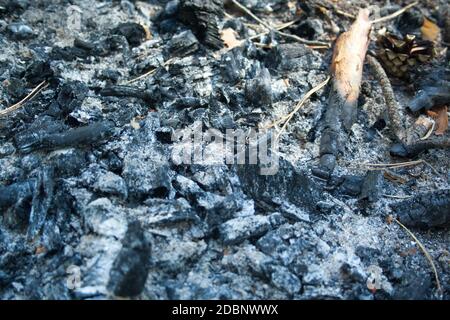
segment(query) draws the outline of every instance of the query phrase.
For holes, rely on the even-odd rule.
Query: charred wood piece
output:
[[[402,143],[397,143],[392,146],[390,150],[391,157],[392,156],[406,158],[413,158],[418,155],[422,152],[431,149],[445,149],[450,148],[450,137],[434,137],[427,140],[419,141],[409,145]]]
[[[223,17],[224,14],[223,1],[219,0],[180,0],[177,16],[180,21],[190,27],[191,29],[200,41],[207,46],[213,49],[219,49],[223,47],[223,44],[220,35],[217,20]]]
[[[127,97],[132,97],[136,98],[141,99],[147,102],[151,102],[154,100],[152,95],[150,91],[139,88],[138,87],[122,85],[111,85],[107,86],[100,91],[100,95],[104,96]]]
[[[431,109],[434,105],[445,105],[450,103],[450,81],[444,83],[440,86],[428,86],[418,91],[418,92],[412,101],[408,104],[408,109],[413,112],[417,112],[423,110],[427,110]]]
[[[450,225],[450,189],[445,189],[419,195],[412,198],[396,203],[390,205],[392,209],[402,223],[408,227],[423,228],[443,227]]]
[[[86,126],[73,129],[61,133],[39,134],[32,135],[29,140],[21,141],[17,147],[18,150],[23,153],[28,153],[37,150],[51,150],[81,145],[88,145],[100,142],[106,139],[112,135],[114,127],[113,123],[109,121],[101,121]]]
[[[371,24],[368,17],[369,15],[369,10],[360,10],[358,17],[349,30],[341,35],[336,42],[333,54],[331,71],[332,75],[332,82],[327,109],[325,115],[325,126],[323,130],[320,145],[320,166],[322,171],[331,172],[335,168],[339,145],[339,137],[343,128],[348,132],[355,121],[357,105],[364,61],[369,42],[369,33],[371,29]]]
[[[4,209],[12,206],[24,199],[31,199],[35,188],[35,184],[36,184],[35,180],[31,179],[31,180],[23,182],[19,182],[6,186],[0,186],[0,208]]]

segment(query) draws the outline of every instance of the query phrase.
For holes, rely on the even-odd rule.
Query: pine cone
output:
[[[421,64],[428,62],[436,56],[436,52],[432,42],[423,40],[417,40],[416,36],[408,34],[402,39],[389,33],[386,33],[379,36],[377,43],[379,48],[376,52],[382,63],[387,73],[398,78],[408,78],[411,70],[416,69]]]

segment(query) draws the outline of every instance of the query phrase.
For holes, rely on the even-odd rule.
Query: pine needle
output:
[[[441,297],[442,297],[443,293],[438,274],[437,270],[434,263],[433,259],[425,247],[411,231],[399,221],[395,218],[393,218],[393,222],[394,221],[401,227],[412,237],[424,254],[431,266],[432,270],[433,270],[436,282],[437,288],[439,292]]]
[[[406,11],[413,7],[419,3],[419,1],[416,1],[408,5],[389,15],[373,20],[370,22],[373,24],[387,21],[397,17],[398,16],[402,14]]]
[[[273,127],[284,122],[284,124],[279,132],[276,137],[276,140],[278,140],[280,136],[285,129],[287,125],[292,118],[304,104],[312,95],[313,94],[324,87],[329,81],[330,80],[330,76],[328,76],[325,80],[317,85],[307,92],[297,104],[293,111],[287,115],[282,117],[269,125],[264,127],[266,129],[272,128]]]
[[[48,86],[47,82],[43,81],[36,87],[26,96],[21,100],[15,104],[3,110],[0,110],[0,117],[6,116],[7,115],[23,106],[23,104],[30,100],[34,97],[40,92]]]

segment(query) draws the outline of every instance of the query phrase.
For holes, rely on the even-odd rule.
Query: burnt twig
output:
[[[396,99],[389,79],[386,73],[381,65],[375,57],[368,55],[367,60],[371,68],[373,73],[379,82],[382,90],[387,107],[389,118],[389,123],[392,135],[393,141],[404,141],[405,137],[405,130],[403,127],[401,119],[400,109]]]
[[[114,127],[111,121],[102,121],[85,126],[77,128],[61,133],[55,133],[42,136],[34,136],[35,140],[30,141],[25,144],[18,146],[18,150],[23,153],[28,153],[32,151],[44,149],[45,150],[53,150],[72,146],[92,144],[103,140],[109,137],[113,132]]]

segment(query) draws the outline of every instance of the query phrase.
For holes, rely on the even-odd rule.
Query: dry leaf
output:
[[[240,40],[236,39],[236,32],[234,29],[230,28],[226,28],[221,31],[221,38],[225,44],[229,49],[231,49],[240,45],[241,45],[242,41],[243,40]]]
[[[448,128],[448,116],[447,112],[448,110],[447,106],[441,106],[437,107],[434,107],[426,113],[431,117],[435,119],[436,123],[436,128],[435,135],[443,135]]]
[[[424,39],[427,40],[432,41],[436,41],[438,37],[440,32],[440,28],[434,23],[426,18],[424,18],[424,22],[421,28],[421,32]]]

